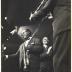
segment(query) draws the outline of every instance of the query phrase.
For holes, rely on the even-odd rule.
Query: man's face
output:
[[[30,35],[30,30],[29,29],[25,29],[23,26],[19,28],[18,31],[18,35],[24,40],[28,39]]]
[[[44,37],[42,41],[44,45],[45,44],[48,44],[49,41],[47,37]]]
[[[20,35],[23,40],[28,38],[29,36],[29,32],[25,31],[27,30],[22,30],[21,35]]]

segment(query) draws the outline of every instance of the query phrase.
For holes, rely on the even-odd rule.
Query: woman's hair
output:
[[[49,42],[49,40],[47,36],[46,36],[45,35],[42,39],[42,42],[45,37]]]

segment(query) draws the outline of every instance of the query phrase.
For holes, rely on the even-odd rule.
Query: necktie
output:
[[[26,69],[26,54],[25,47],[25,43],[23,46],[23,57],[24,65],[24,69]]]
[[[27,48],[25,46],[25,42],[23,45],[22,51],[23,53],[22,54],[23,56],[22,57],[24,65],[24,69],[28,68],[27,67],[28,64],[29,66],[29,50],[24,49]]]

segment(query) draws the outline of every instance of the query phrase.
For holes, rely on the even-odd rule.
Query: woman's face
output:
[[[43,44],[48,44],[49,40],[48,41],[48,37],[43,37],[43,41],[42,39]]]

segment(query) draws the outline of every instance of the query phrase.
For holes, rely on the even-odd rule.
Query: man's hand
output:
[[[8,59],[8,55],[5,55],[6,59]]]
[[[5,55],[4,57],[4,61],[6,61],[8,59],[8,55]]]
[[[3,61],[6,61],[8,59],[8,55],[3,55],[1,56]]]

